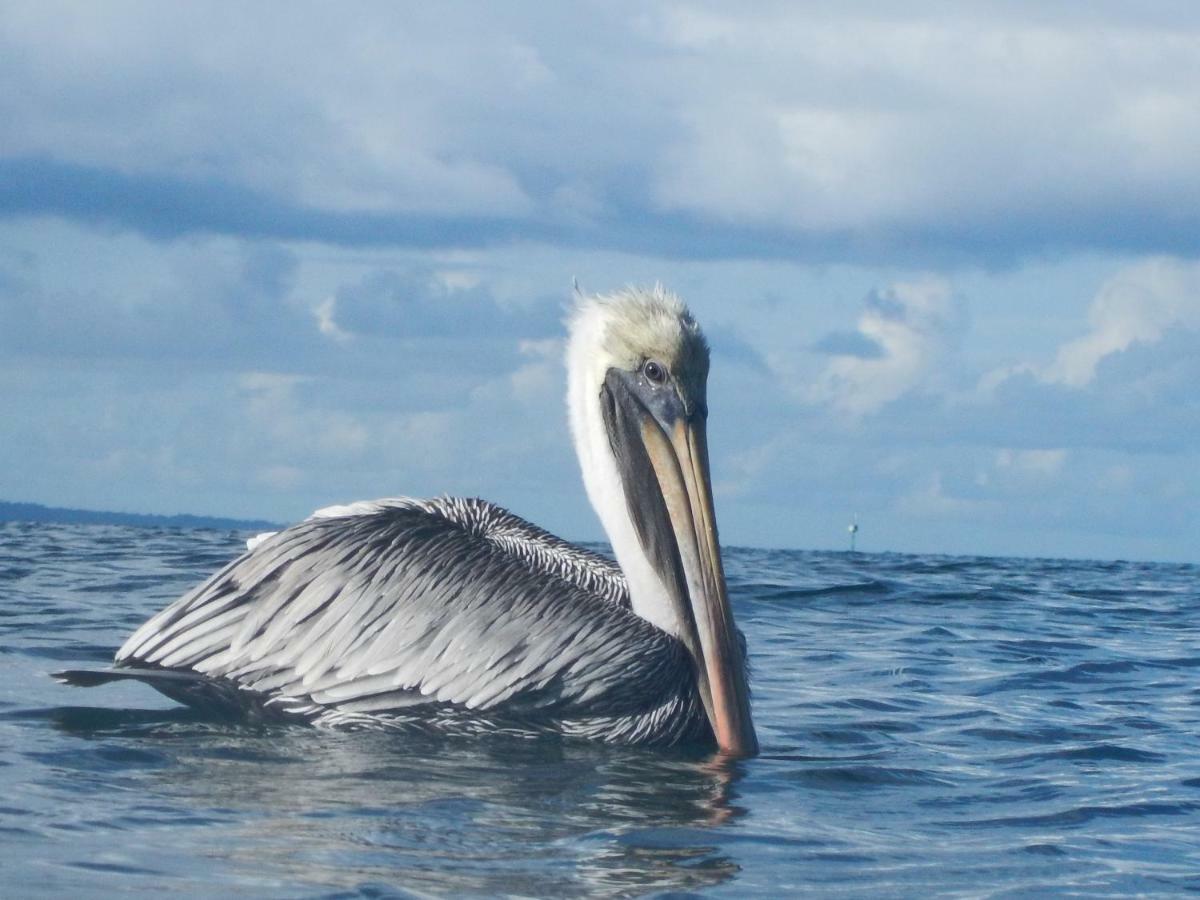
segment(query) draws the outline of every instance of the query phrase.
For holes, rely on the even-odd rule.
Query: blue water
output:
[[[752,651],[755,716],[764,753],[756,759],[723,767],[694,752],[640,751],[553,741],[420,739],[388,734],[338,734],[297,726],[257,728],[204,719],[135,684],[81,691],[54,684],[45,673],[63,667],[103,664],[135,625],[238,552],[244,536],[236,533],[8,523],[0,525],[0,889],[6,897],[119,893],[312,897],[467,895],[632,896],[693,892],[721,896],[978,896],[1176,894],[1200,889],[1200,566],[729,549],[726,562],[736,613]]]

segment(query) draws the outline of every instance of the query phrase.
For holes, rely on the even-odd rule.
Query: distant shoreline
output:
[[[0,522],[9,521],[73,524],[119,525],[141,527],[172,527],[188,529],[251,530],[276,530],[280,528],[279,524],[263,520],[247,520],[186,514],[162,515],[50,507],[34,503],[0,501]]]

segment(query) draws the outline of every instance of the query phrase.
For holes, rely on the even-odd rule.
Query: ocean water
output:
[[[750,645],[761,757],[730,765],[698,753],[633,750],[550,740],[459,740],[323,731],[301,726],[254,727],[202,718],[135,684],[83,690],[57,685],[46,674],[62,667],[102,665],[136,624],[240,551],[245,535],[232,532],[0,523],[0,894],[7,896],[153,895],[286,897],[493,896],[892,896],[1167,895],[1200,891],[1200,566],[728,549],[725,559],[737,616]]]

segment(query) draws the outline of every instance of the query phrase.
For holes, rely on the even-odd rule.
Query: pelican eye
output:
[[[655,384],[660,384],[664,383],[667,377],[665,367],[659,362],[652,360],[648,360],[643,364],[642,371],[646,378],[651,382]]]

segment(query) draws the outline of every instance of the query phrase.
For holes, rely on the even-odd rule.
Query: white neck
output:
[[[645,553],[628,509],[623,485],[611,447],[601,408],[600,393],[609,366],[602,351],[604,320],[601,308],[586,305],[576,313],[566,357],[568,377],[567,401],[571,429],[587,494],[605,530],[617,560],[626,578],[634,612],[664,631],[681,637],[683,631],[664,584]]]

